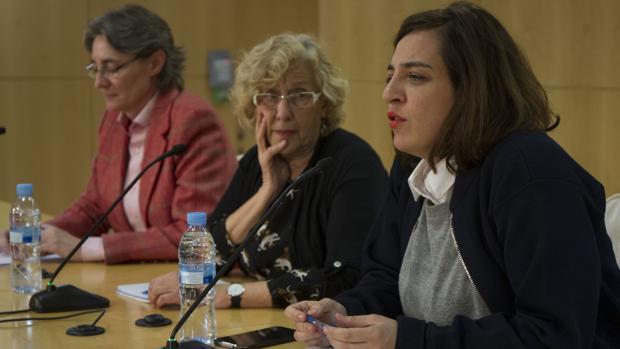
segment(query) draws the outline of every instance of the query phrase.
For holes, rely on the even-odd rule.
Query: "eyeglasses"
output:
[[[271,93],[261,93],[253,95],[253,104],[258,107],[259,106],[272,109],[277,108],[277,107],[281,100],[286,100],[290,107],[298,109],[301,108],[307,108],[313,106],[317,101],[321,95],[321,92],[297,92],[285,96]]]
[[[112,77],[117,77],[119,72],[119,71],[138,59],[139,59],[139,56],[136,56],[124,63],[112,68],[105,66],[98,68],[94,62],[87,65],[85,68],[89,77],[95,79],[99,72],[104,78],[108,79]]]

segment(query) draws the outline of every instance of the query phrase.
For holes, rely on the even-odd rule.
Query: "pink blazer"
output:
[[[201,98],[173,89],[158,96],[151,114],[151,121],[147,134],[142,168],[154,159],[177,144],[187,144],[187,151],[182,155],[168,158],[149,169],[141,179],[139,199],[140,210],[147,229],[143,231],[133,231],[121,203],[114,209],[96,234],[102,235],[106,263],[115,263],[151,260],[177,260],[177,246],[186,227],[186,213],[192,211],[212,211],[225,191],[234,173],[237,163],[231,146],[224,129],[214,110]],[[48,222],[79,237],[83,236],[94,223],[122,192],[128,160],[128,135],[117,119],[119,113],[106,111],[99,128],[99,149],[92,165],[91,175],[86,190],[65,212]]]

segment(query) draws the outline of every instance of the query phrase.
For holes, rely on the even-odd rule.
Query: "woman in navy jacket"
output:
[[[620,348],[620,274],[604,224],[604,187],[565,153],[546,133],[560,122],[549,109],[547,96],[519,49],[499,22],[485,10],[462,1],[441,9],[415,14],[405,19],[399,30],[383,96],[388,104],[388,119],[394,133],[394,146],[401,152],[392,166],[389,193],[382,213],[366,243],[363,266],[364,276],[355,288],[332,299],[301,302],[288,307],[285,314],[296,322],[296,339],[310,345],[328,345],[345,348]],[[320,327],[305,323],[307,313],[332,326]]]

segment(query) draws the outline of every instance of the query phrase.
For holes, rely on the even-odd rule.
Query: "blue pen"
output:
[[[310,315],[306,315],[306,319],[305,321],[313,325],[322,331],[327,327],[334,327],[333,325],[322,322],[319,320]]]

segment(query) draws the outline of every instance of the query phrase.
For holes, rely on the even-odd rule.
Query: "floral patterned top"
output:
[[[354,286],[360,276],[361,255],[363,242],[379,210],[387,185],[387,174],[378,156],[367,143],[352,133],[339,129],[321,139],[307,168],[314,166],[318,160],[327,157],[334,158],[333,165],[321,174],[310,178],[285,195],[284,201],[271,218],[261,226],[255,237],[241,255],[240,264],[243,271],[258,280],[266,280],[275,307],[283,307],[301,300],[331,297]],[[209,219],[209,225],[217,245],[219,265],[230,256],[236,247],[228,238],[225,226],[225,219],[256,193],[262,182],[257,148],[253,147],[242,157],[237,171],[226,193]]]

